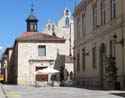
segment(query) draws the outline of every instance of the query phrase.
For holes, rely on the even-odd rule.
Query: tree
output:
[[[107,85],[108,89],[112,90],[116,89],[114,90],[119,90],[120,88],[120,82],[116,81],[117,79],[117,70],[118,70],[116,66],[115,57],[114,58],[111,54],[107,60],[108,60],[108,66],[106,68],[106,77],[108,81],[107,80]]]
[[[116,82],[117,76],[117,69],[115,60],[115,56],[114,58],[111,54],[108,59],[108,65],[106,69],[106,74],[108,82]]]

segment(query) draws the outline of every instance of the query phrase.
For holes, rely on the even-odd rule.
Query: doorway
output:
[[[44,75],[36,75],[36,81],[48,81],[48,75],[42,74]],[[41,70],[47,67],[36,67],[36,71]]]
[[[99,62],[100,60],[99,69],[99,77],[100,79],[99,78],[100,82],[100,88],[103,89],[104,89],[104,79],[105,65],[105,56],[106,52],[105,45],[106,44],[102,43],[100,49],[100,57],[99,55],[100,59]]]

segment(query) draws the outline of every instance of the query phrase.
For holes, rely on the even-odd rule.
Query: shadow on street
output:
[[[110,93],[110,94],[118,96],[123,97],[125,98],[125,93]]]

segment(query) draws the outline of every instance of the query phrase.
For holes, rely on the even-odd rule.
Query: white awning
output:
[[[49,67],[41,70],[36,71],[35,74],[53,74],[61,72],[60,71]]]

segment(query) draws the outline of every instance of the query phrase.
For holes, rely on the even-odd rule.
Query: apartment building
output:
[[[117,81],[121,82],[120,83],[120,87],[125,89],[125,46],[124,42],[125,36],[125,8],[124,3],[125,5],[125,0],[82,0],[78,5],[75,10],[74,15],[74,33],[75,38],[74,51],[74,57],[75,61],[74,66],[75,78],[77,85],[79,85],[85,87],[93,87],[106,88],[107,84],[106,70],[106,66],[108,66],[107,62],[107,58],[111,55],[115,58],[116,66],[118,70],[117,71],[118,76]]]

